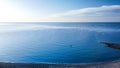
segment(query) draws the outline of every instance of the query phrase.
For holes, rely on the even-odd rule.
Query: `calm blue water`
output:
[[[33,63],[31,62],[38,63],[86,63],[103,62],[107,62],[111,61],[118,60],[120,59],[120,50],[113,49],[105,46],[102,44],[99,43],[102,42],[107,42],[120,43],[120,24],[118,23],[50,23],[26,23],[1,23],[0,26],[0,62],[26,62]]]

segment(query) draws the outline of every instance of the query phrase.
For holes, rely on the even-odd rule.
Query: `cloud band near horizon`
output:
[[[103,21],[108,22],[120,22],[120,5],[107,5],[109,6],[102,5],[104,6],[96,7],[92,7],[79,9],[75,10],[71,10],[64,13],[53,14],[47,17],[43,18],[43,22],[44,20],[47,21],[55,21],[60,22],[58,21],[63,22],[105,22]]]
[[[4,10],[0,11],[0,22],[120,22],[120,5],[104,5],[97,7],[91,7],[78,9],[74,10],[70,10],[65,12],[54,14],[49,14],[46,16],[40,16],[40,14],[39,13],[35,13],[38,14],[34,16],[33,17],[34,13],[33,14],[29,13],[29,10],[27,11],[28,13],[26,14],[25,12],[19,11],[16,9],[14,9],[14,6],[10,6],[3,3],[0,6],[1,6],[0,8]],[[5,9],[1,7],[4,6],[5,6]],[[12,9],[11,10],[11,11],[8,10]]]

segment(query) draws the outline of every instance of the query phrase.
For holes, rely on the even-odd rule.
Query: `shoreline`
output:
[[[107,62],[94,63],[84,64],[51,64],[45,63],[47,64],[43,63],[22,63],[8,62],[0,62],[0,68],[120,68],[120,60],[117,61]]]

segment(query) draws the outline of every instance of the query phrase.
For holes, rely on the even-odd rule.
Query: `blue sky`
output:
[[[0,19],[1,23],[2,21],[6,22],[11,21],[9,22],[13,21],[22,22],[20,21],[27,22],[90,22],[95,21],[102,22],[100,21],[116,22],[120,22],[120,0],[0,0],[0,10],[3,10],[1,11],[0,12]]]

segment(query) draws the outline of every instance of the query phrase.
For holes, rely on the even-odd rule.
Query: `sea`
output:
[[[91,63],[108,62],[120,60],[120,50],[108,47],[101,43],[101,42],[105,42],[114,43],[120,44],[120,22],[44,22],[17,22],[11,23],[13,22],[9,22],[7,23],[0,23],[0,62],[5,62],[24,63],[40,63],[67,64],[74,64]]]

